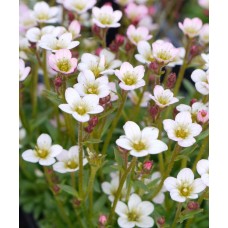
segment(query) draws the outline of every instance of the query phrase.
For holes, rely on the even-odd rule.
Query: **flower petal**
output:
[[[33,163],[35,163],[39,161],[39,159],[36,155],[34,150],[30,149],[25,151],[22,153],[22,158],[26,161]]]
[[[140,203],[142,202],[140,197],[136,194],[133,193],[130,197],[128,203],[128,207],[130,211],[137,209]]]
[[[38,137],[37,142],[37,146],[41,149],[49,150],[51,146],[52,142],[52,141],[51,137],[47,134],[42,134]]]
[[[115,211],[119,216],[123,217],[127,217],[128,209],[127,205],[124,203],[120,201],[118,201]]]
[[[132,148],[131,143],[129,139],[125,137],[120,137],[120,138],[116,140],[116,144],[122,148],[126,149],[127,150],[131,150]]]
[[[127,121],[123,127],[123,128],[125,132],[126,137],[132,141],[133,141],[133,142],[141,139],[141,131],[138,125],[135,123],[131,121]]]
[[[62,146],[58,145],[52,145],[50,149],[50,155],[51,157],[55,157],[61,153],[63,149]]]
[[[47,157],[49,158],[41,159],[39,160],[39,164],[45,166],[49,166],[55,163],[57,161],[52,157]]]
[[[66,170],[64,162],[56,162],[53,166],[53,170],[55,170],[57,172],[62,173],[66,173],[67,172],[67,168]]]
[[[181,182],[185,182],[190,184],[193,183],[194,179],[194,175],[191,169],[187,168],[182,169],[179,173],[178,172],[177,179],[180,180]]]
[[[154,223],[154,222],[153,218],[152,218],[148,216],[141,216],[139,220],[135,223],[136,225],[137,226],[141,228],[149,228],[153,227]]]
[[[168,191],[172,191],[173,189],[177,189],[177,185],[178,183],[176,178],[172,177],[169,177],[165,179],[164,184],[164,185]]]
[[[142,201],[144,202],[139,203],[137,209],[139,211],[145,216],[147,216],[151,214],[154,210],[154,206],[151,202],[147,201]]]
[[[206,187],[206,186],[203,182],[201,178],[196,178],[198,179],[195,179],[192,185],[193,191],[193,193],[199,193],[203,191]]]
[[[135,222],[131,221],[130,221],[125,217],[119,217],[118,220],[118,225],[122,228],[131,228],[135,227]]]

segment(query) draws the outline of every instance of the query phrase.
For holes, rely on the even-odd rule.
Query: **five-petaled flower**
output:
[[[192,79],[195,83],[196,90],[200,93],[204,95],[208,95],[209,93],[209,70],[206,71],[206,72],[200,69],[195,69],[197,70],[194,70],[191,76]]]
[[[82,14],[89,10],[90,9],[96,4],[96,0],[64,0],[63,3],[64,7],[70,11],[76,12],[78,14]]]
[[[209,159],[200,159],[202,160],[198,161],[197,165],[196,169],[197,167],[197,171],[201,177],[202,181],[205,185],[209,187]]]
[[[194,144],[196,141],[194,137],[199,135],[202,131],[202,127],[198,124],[196,123],[192,123],[191,113],[187,112],[181,112],[176,115],[175,120],[167,119],[163,121],[164,128],[167,133],[169,138],[179,143],[177,144],[183,147],[188,147]]]
[[[77,66],[77,60],[76,58],[72,58],[72,56],[71,52],[67,49],[62,49],[57,51],[55,52],[57,53],[49,55],[49,64],[53,70],[54,70],[63,74],[68,74],[73,73]]]
[[[136,226],[142,228],[148,228],[153,227],[154,223],[154,219],[149,216],[154,210],[154,206],[151,202],[147,201],[142,201],[139,195],[133,193],[130,197],[127,205],[121,201],[118,201],[115,211],[120,217],[118,219],[118,225],[122,228],[131,228]]]
[[[168,149],[167,145],[163,142],[157,139],[158,137],[159,131],[157,128],[151,127],[146,127],[141,131],[138,125],[135,123],[131,121],[127,121],[123,127],[126,134],[121,136],[116,140],[116,144],[122,148],[129,150],[131,155],[137,157],[143,157],[149,154],[157,154],[167,150]]]
[[[205,188],[206,187],[204,183],[202,182],[201,178],[198,178],[194,180],[194,175],[191,169],[187,168],[184,168],[178,173],[177,178],[171,177],[165,178],[167,179],[163,182],[166,188],[170,193],[171,198],[176,201],[179,202],[184,202],[188,199],[194,199],[198,198],[198,193],[202,192]]]
[[[73,146],[68,150],[70,151],[65,150],[61,150],[63,151],[58,155],[56,156],[57,160],[57,162],[53,165],[53,169],[58,172],[61,173],[74,172],[78,170],[79,168],[79,147],[77,146]],[[88,162],[86,158],[83,158],[83,166],[87,164]]]
[[[40,165],[47,166],[54,164],[56,162],[55,157],[61,153],[62,151],[62,147],[59,145],[52,145],[52,141],[51,137],[47,134],[42,134],[38,137],[37,142],[37,144],[35,148],[36,149],[29,149],[23,152],[22,154],[22,158],[26,161],[33,163],[35,163],[39,162]]]
[[[63,104],[59,105],[59,108],[63,111],[72,115],[77,121],[81,122],[85,122],[89,121],[90,117],[90,114],[96,114],[101,113],[104,109],[103,107],[99,105],[99,98],[97,95],[93,94],[85,95],[82,99],[76,90],[72,88],[67,88],[65,92],[65,96],[67,103],[68,104]]]

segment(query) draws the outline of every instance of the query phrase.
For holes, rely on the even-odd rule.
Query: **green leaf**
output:
[[[102,196],[98,198],[94,204],[93,211],[95,211],[100,212],[107,200],[107,196],[106,195],[102,195]]]
[[[195,91],[195,87],[191,84],[191,82],[186,79],[183,80],[183,85],[191,97],[192,96],[193,96],[196,90]]]
[[[69,194],[74,196],[78,198],[78,193],[77,192],[73,187],[66,185],[59,184],[58,187],[59,185],[60,189],[68,193]]]
[[[209,134],[209,129],[207,129],[207,130],[201,133],[196,139],[197,143],[198,142],[202,140],[208,136]]]
[[[62,99],[58,96],[58,94],[52,91],[44,90],[43,89],[43,93],[42,93],[44,97],[45,97],[49,100],[54,104],[59,105],[62,103]]]
[[[144,191],[148,191],[149,189],[142,181],[136,180],[133,182],[133,186],[136,188],[143,189]]]
[[[187,219],[193,218],[194,216],[204,211],[203,209],[199,209],[192,211],[188,212],[185,214],[181,214],[178,221],[179,223],[183,223],[183,221],[185,221]]]

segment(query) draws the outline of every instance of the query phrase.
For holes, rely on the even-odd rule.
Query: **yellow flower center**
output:
[[[70,70],[71,66],[70,62],[68,61],[70,60],[64,59],[62,60],[60,60],[57,64],[57,66],[60,71],[67,72]]]
[[[93,84],[94,85],[89,85],[87,88],[86,92],[88,93],[86,94],[98,94],[98,86]]]
[[[69,160],[66,164],[65,162],[65,166],[70,169],[76,169],[78,167],[78,163],[74,160]]]
[[[133,211],[128,212],[127,216],[129,221],[138,221],[139,217],[140,217],[138,213],[137,212],[133,210]]]
[[[123,77],[123,80],[126,85],[132,85],[136,84],[137,80],[137,78],[134,74],[127,72],[126,72]]]
[[[132,39],[137,43],[142,40],[142,39],[141,35],[135,35],[131,37],[133,38]]]
[[[109,25],[113,23],[112,17],[111,16],[107,14],[104,14],[100,16],[99,19],[100,22],[105,25]]]
[[[146,149],[146,146],[143,142],[139,141],[138,143],[134,143],[133,146],[134,149],[138,152],[139,152]]]
[[[87,111],[86,107],[82,105],[77,105],[79,106],[76,106],[75,110],[79,115],[83,115],[87,113]]]
[[[90,67],[90,69],[93,73],[95,77],[98,77],[101,71],[97,65],[94,65]]]
[[[169,98],[164,96],[161,96],[157,98],[158,102],[163,105],[165,105],[169,103]]]
[[[157,55],[157,57],[161,59],[162,60],[166,61],[171,59],[172,57],[172,55],[168,52],[164,50],[160,51]]]
[[[81,2],[83,3],[76,3],[73,5],[75,9],[79,10],[83,10],[85,7],[85,3]]]
[[[179,126],[175,131],[175,133],[176,137],[184,139],[188,137],[189,133],[189,131],[186,127],[182,126]]]
[[[191,195],[192,189],[191,187],[186,184],[182,184],[179,188],[179,192],[181,196],[187,197]]]
[[[49,153],[49,151],[47,150],[37,148],[36,151],[36,153],[39,158],[43,158],[43,159],[47,157]]]
[[[38,14],[37,17],[38,20],[48,20],[49,19],[49,15],[45,13],[40,13],[42,14]]]

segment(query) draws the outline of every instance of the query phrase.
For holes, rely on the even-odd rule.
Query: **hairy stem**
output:
[[[83,197],[83,147],[82,142],[83,144],[82,140],[83,136],[83,127],[82,123],[79,122],[78,131],[78,138],[79,154],[79,184],[78,182],[79,186],[79,195],[82,199]]]

